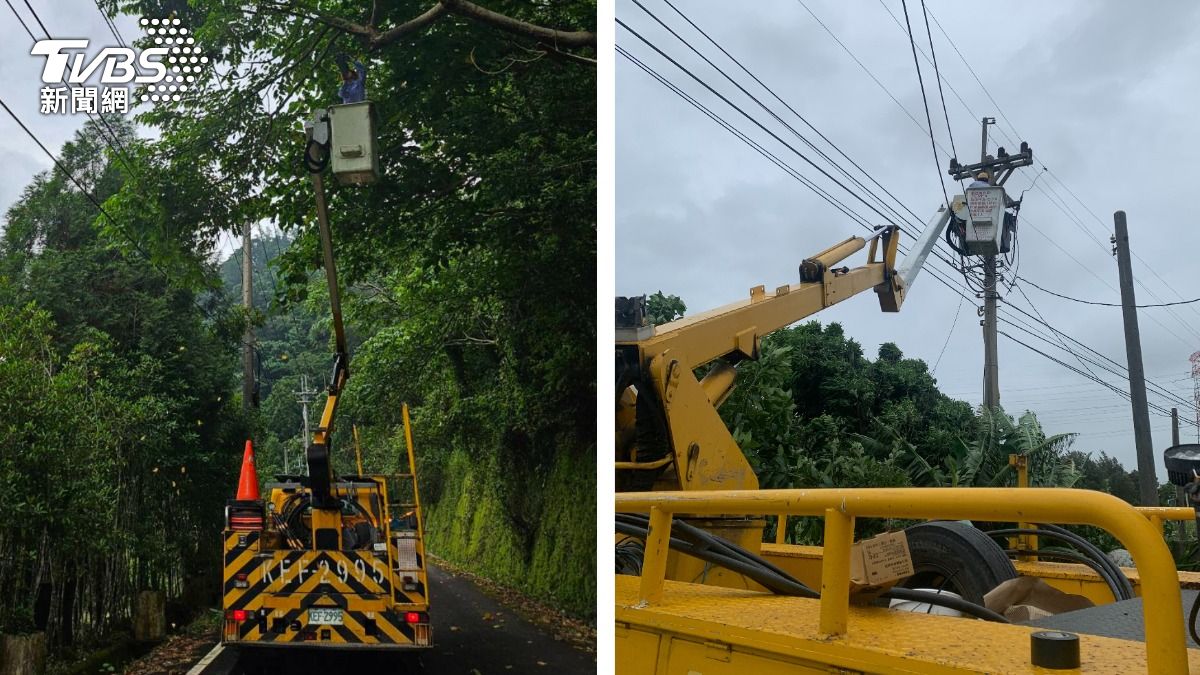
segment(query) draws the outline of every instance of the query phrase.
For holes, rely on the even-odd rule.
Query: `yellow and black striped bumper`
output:
[[[408,649],[431,647],[433,643],[423,578],[417,588],[402,592],[394,583],[385,560],[370,551],[289,551],[259,552],[257,532],[233,532],[226,535],[223,599],[225,618],[222,638],[225,643],[272,646],[297,645],[344,648]],[[312,609],[340,610],[341,625],[314,624],[308,621]],[[416,612],[419,621],[409,622],[405,616]]]

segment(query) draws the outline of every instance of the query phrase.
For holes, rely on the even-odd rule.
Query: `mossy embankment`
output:
[[[546,471],[528,476],[518,484],[497,459],[483,461],[464,450],[453,450],[438,471],[440,484],[426,506],[426,528],[430,552],[584,618],[594,618],[596,605],[596,543],[595,464],[593,447],[582,452],[567,447],[556,452]]]

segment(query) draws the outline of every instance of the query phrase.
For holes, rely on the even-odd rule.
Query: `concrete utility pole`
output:
[[[1117,258],[1124,325],[1132,411],[1138,467],[1140,500],[1143,506],[1156,506],[1158,502],[1158,485],[1156,476],[1139,331],[1125,211],[1116,211],[1114,215],[1115,233],[1112,240]]]
[[[984,347],[984,376],[983,403],[989,409],[994,409],[1000,405],[998,374],[997,325],[997,270],[996,255],[985,256],[984,279],[984,316],[983,325]]]
[[[254,395],[255,388],[254,347],[255,336],[250,316],[253,306],[252,261],[252,227],[247,223],[243,234],[242,253],[242,302],[246,315],[246,320],[243,341],[243,410],[248,411],[257,406]]]
[[[305,456],[306,450],[310,441],[310,433],[308,411],[308,405],[313,401],[312,397],[318,392],[309,388],[307,377],[306,375],[301,375],[301,381],[300,390],[292,393],[298,396],[297,402],[302,406],[303,434],[301,441],[301,456]],[[286,446],[285,444],[285,473],[289,473]]]
[[[992,410],[1000,405],[998,374],[997,323],[997,256],[988,254],[984,259],[984,317],[983,322],[984,356],[983,403],[987,409]],[[982,120],[981,163],[987,161],[987,149],[988,125],[996,123],[994,118],[984,117]]]
[[[1183,556],[1186,546],[1187,533],[1186,532],[1186,521],[1178,521],[1177,532],[1177,551],[1179,556]],[[1171,410],[1172,434],[1172,446],[1180,445],[1180,431],[1179,424],[1178,409],[1173,407]],[[1185,506],[1189,505],[1184,487],[1176,486],[1176,506]]]

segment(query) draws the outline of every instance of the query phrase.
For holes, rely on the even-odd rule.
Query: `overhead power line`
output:
[[[674,4],[669,0],[662,0],[677,14],[725,56],[817,135],[885,194],[909,213],[915,220],[919,227],[922,223],[921,218],[905,205],[873,176],[857,162],[849,156],[835,143],[812,124],[791,105],[781,97],[768,85],[749,69],[736,57],[729,52]],[[822,153],[823,157],[832,164],[837,164]]]
[[[906,0],[902,0],[907,31],[918,78],[920,91],[923,103],[935,164],[935,169],[944,197],[947,209],[951,209],[950,201],[947,193],[935,142],[933,129],[922,73],[916,51],[916,46],[909,19]]]
[[[784,140],[739,106],[734,103],[657,46],[617,17],[616,23],[702,86],[720,99],[803,160],[835,184],[844,190],[886,221],[891,219],[859,194],[851,189],[813,161],[806,155]]]
[[[1045,288],[1031,281],[1024,277],[1018,276],[1019,280],[1028,284],[1033,287],[1050,295],[1082,304],[1111,307],[1123,307],[1122,303],[1113,303],[1085,300],[1065,295]],[[1184,300],[1164,303],[1142,304],[1133,305],[1137,308],[1144,308],[1165,307],[1190,304],[1200,302],[1200,298],[1194,298],[1189,300]]]
[[[942,78],[938,67],[935,50],[929,25],[929,18],[925,0],[921,0],[921,3],[928,40],[939,94],[952,151],[957,158],[957,152],[953,137],[944,95],[942,88]]]
[[[4,0],[12,12],[31,39],[36,43],[37,39],[23,18],[19,13],[10,0]]]
[[[115,23],[115,21],[100,5],[99,0],[95,0],[95,6],[105,22],[111,34],[112,34],[118,45],[126,48],[130,47],[124,39]]]
[[[778,114],[761,100],[747,90],[744,86],[648,9],[638,0],[632,0],[636,6],[713,69],[793,135],[864,193],[876,201],[881,207],[889,212],[885,214],[869,206],[886,220],[891,221],[894,217],[902,221],[905,217],[881,199],[858,179],[788,123]],[[692,22],[671,4],[672,9],[686,21]],[[711,43],[721,49],[712,38],[705,35]],[[817,168],[816,164],[808,162]],[[812,125],[804,120],[811,128]]]
[[[134,169],[126,153],[126,148],[121,143],[119,136],[102,114],[84,111],[88,118],[94,122],[99,122],[111,135],[112,141],[97,129],[99,136],[114,154],[120,162],[135,178],[139,178],[138,173]],[[48,39],[54,38],[28,0],[25,0],[25,4],[34,19]],[[5,1],[22,26],[34,41],[38,40],[9,0]],[[67,81],[68,88],[78,89],[79,86]]]
[[[1077,368],[1021,340],[1016,338],[1004,331],[998,331],[1001,335],[1035,353],[1051,361],[1123,396],[1128,395],[1123,390],[1099,378],[1092,376]],[[1170,411],[1150,402],[1149,407],[1160,415],[1170,416]],[[1196,427],[1197,422],[1186,417],[1182,417],[1180,418]]]
[[[851,219],[870,228],[870,223],[809,179],[733,125],[691,96],[647,64],[631,54],[620,45],[616,45],[617,52],[625,58],[729,132],[815,193]]]
[[[808,6],[803,0],[796,0],[830,36],[889,97],[906,115],[924,133],[924,128],[917,119],[899,100],[841,40]],[[948,158],[952,157],[951,153],[938,146],[939,150]]]

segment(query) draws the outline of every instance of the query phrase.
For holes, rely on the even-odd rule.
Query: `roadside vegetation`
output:
[[[1008,465],[1009,454],[1028,456],[1030,485],[1100,490],[1135,504],[1138,496],[1136,471],[1127,471],[1114,457],[1072,449],[1075,433],[1046,434],[1033,410],[1014,416],[1001,409],[989,410],[944,395],[923,360],[906,358],[894,343],[881,343],[873,359],[836,323],[823,324],[814,320],[773,333],[763,340],[760,359],[739,365],[738,385],[719,411],[765,488],[830,487],[929,487],[1016,486],[1016,470]],[[678,297],[659,292],[647,298],[647,312],[656,324],[683,316],[687,308]],[[819,544],[822,532],[819,519],[791,518],[787,541],[805,544]],[[1119,546],[1113,537],[1092,527],[1079,530],[1106,550]],[[860,537],[884,531],[889,522],[862,518],[857,525]],[[773,540],[775,523],[771,521],[765,534]]]

